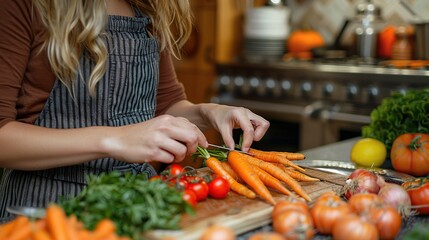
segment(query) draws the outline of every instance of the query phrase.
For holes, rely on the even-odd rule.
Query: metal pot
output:
[[[415,32],[415,47],[414,51],[415,55],[415,58],[421,60],[429,60],[429,22],[424,22],[422,23],[416,23],[414,24]]]

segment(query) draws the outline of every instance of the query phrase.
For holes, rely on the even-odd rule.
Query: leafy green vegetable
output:
[[[134,239],[138,239],[142,232],[152,229],[178,229],[181,216],[182,213],[194,213],[192,207],[185,202],[182,197],[182,193],[160,180],[148,181],[146,175],[142,174],[138,175],[122,175],[116,171],[109,173],[105,173],[99,176],[88,176],[88,184],[84,189],[77,197],[61,200],[60,204],[64,209],[68,215],[75,214],[79,220],[83,222],[86,228],[90,229],[94,229],[97,223],[104,218],[108,218],[114,221],[117,227],[118,234],[130,237]]]
[[[404,234],[403,239],[412,240],[414,240],[429,239],[429,231],[428,224],[421,223],[417,223],[408,231]]]
[[[384,99],[380,105],[372,111],[370,116],[371,122],[368,126],[364,126],[362,130],[362,136],[378,139],[384,143],[389,153],[394,140],[400,135],[406,133],[429,133],[429,88],[410,90],[404,94],[398,93],[394,93],[389,97]]]

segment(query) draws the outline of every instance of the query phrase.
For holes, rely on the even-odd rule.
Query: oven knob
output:
[[[238,77],[235,77],[233,83],[234,83],[234,87],[238,89],[242,87],[244,84],[244,78],[240,76],[236,76]]]
[[[290,94],[290,93],[292,90],[292,85],[291,81],[284,79],[286,80],[282,80],[281,84],[281,88],[282,92],[286,95]]]
[[[376,98],[379,94],[379,89],[377,87],[373,86],[372,86],[370,87],[369,87],[368,91],[370,99],[371,98]]]
[[[242,76],[236,76],[233,81],[233,84],[235,91],[240,92],[244,94],[246,94],[246,92],[244,88],[244,84],[245,80]]]
[[[280,93],[279,89],[280,90],[278,86],[277,81],[271,78],[269,78],[265,80],[265,89],[271,94],[276,97],[277,97],[281,94]]]
[[[397,88],[390,93],[393,94],[395,92],[399,93],[403,95],[405,95],[407,91],[406,87],[399,87]]]
[[[323,92],[324,96],[331,96],[333,94],[334,90],[334,85],[330,83],[326,83],[328,84],[325,84],[323,88]]]
[[[358,92],[358,88],[357,86],[352,84],[352,85],[347,86],[347,95],[348,99],[353,99],[357,96]]]
[[[304,95],[307,95],[311,93],[313,87],[311,83],[307,81],[305,82],[301,85],[301,90]]]
[[[218,79],[218,86],[217,86],[219,91],[232,91],[231,80],[230,76],[226,75],[221,75]]]
[[[250,90],[251,88],[252,92],[256,92],[257,94],[261,96],[265,94],[265,86],[262,84],[260,79],[256,77],[251,77],[249,80]]]

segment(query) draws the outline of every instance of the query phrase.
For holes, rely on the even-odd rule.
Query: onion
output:
[[[411,200],[408,194],[405,189],[401,186],[393,183],[386,183],[384,179],[385,178],[379,177],[378,176],[377,183],[380,187],[378,194],[383,200],[386,203],[390,205],[396,209],[400,212],[402,216],[407,216],[410,214],[409,211],[411,207]]]
[[[354,171],[353,171],[348,178],[344,187],[343,188],[344,196],[348,199],[353,195],[357,193],[373,193],[377,194],[380,188],[378,184],[377,183],[377,175],[371,171],[364,169],[358,169]]]

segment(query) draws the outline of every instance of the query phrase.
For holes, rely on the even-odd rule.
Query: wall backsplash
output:
[[[309,27],[318,30],[324,37],[327,43],[332,43],[335,37],[346,19],[351,18],[355,15],[355,8],[358,3],[367,1],[359,0],[286,0],[287,5],[292,9],[291,18],[291,22],[290,22],[292,29],[303,27]],[[396,25],[401,25],[410,24],[417,21],[429,21],[429,0],[373,0],[372,2],[381,8],[383,20],[388,23]],[[407,5],[411,10],[411,11],[407,9]]]

